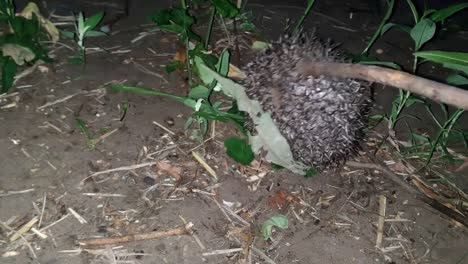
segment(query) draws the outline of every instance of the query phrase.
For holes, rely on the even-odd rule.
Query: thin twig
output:
[[[192,233],[193,224],[190,221],[189,223],[181,227],[163,231],[157,231],[145,233],[111,237],[104,238],[90,239],[82,239],[78,241],[79,245],[87,248],[91,248],[100,247],[108,245],[113,245],[123,243],[133,242],[147,240],[158,239],[164,237],[175,236],[188,235]]]
[[[377,229],[376,248],[381,248],[382,244],[383,237],[384,227],[386,212],[386,198],[384,195],[380,195],[379,198],[379,215]]]
[[[84,93],[82,92],[78,92],[71,95],[69,95],[63,98],[58,99],[52,102],[47,103],[37,108],[37,110],[40,110],[54,105],[60,103],[64,102],[78,95]]]
[[[456,107],[462,109],[468,110],[468,91],[448,85],[430,80],[404,72],[381,67],[356,64],[329,62],[318,63],[304,60],[300,62],[296,65],[296,70],[301,74],[314,76],[323,75],[345,78],[354,78],[396,87],[431,99],[435,101],[445,103]]]
[[[109,169],[104,171],[96,172],[87,177],[80,182],[80,184],[82,184],[88,179],[94,177],[98,175],[105,174],[112,172],[121,171],[125,171],[132,170],[144,167],[151,166],[157,164],[157,162],[146,162],[148,163],[143,163],[134,165],[124,166],[112,169]]]

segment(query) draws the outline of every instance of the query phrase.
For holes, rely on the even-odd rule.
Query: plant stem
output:
[[[188,82],[190,88],[192,85],[192,70],[190,62],[190,58],[189,54],[190,44],[187,32],[186,28],[185,30],[184,28],[185,32],[185,36],[186,34],[185,40],[185,44],[186,60],[186,64],[188,75]]]
[[[297,33],[297,32],[302,25],[305,19],[308,15],[310,12],[313,5],[315,1],[316,0],[308,0],[308,4],[305,11],[304,12],[301,18],[297,24],[293,31],[293,33]]]
[[[186,60],[186,64],[188,75],[188,82],[190,88],[192,85],[192,69],[191,69],[189,53],[190,45],[187,28],[184,26],[185,43]],[[186,0],[181,0],[181,3],[182,7],[185,11],[186,13],[187,11],[188,13]]]
[[[406,103],[408,99],[411,95],[411,92],[407,91],[405,91],[404,94],[404,96],[400,103],[399,103],[396,114],[389,125],[389,129],[391,129],[393,130],[396,124],[396,122],[403,109],[405,108]],[[418,57],[416,56],[414,56],[412,71],[413,74],[416,74],[417,70]],[[417,48],[418,47],[415,47],[415,51],[418,51]]]
[[[216,7],[213,6],[213,8],[210,19],[208,29],[206,38],[205,43],[205,49],[207,49],[210,41],[213,25],[213,23],[215,18],[216,12]]]
[[[405,91],[403,96],[400,102],[399,102],[397,110],[395,115],[390,119],[391,121],[389,124],[389,129],[392,130],[394,129],[396,122],[398,119],[398,118],[406,104],[407,101],[411,94],[411,92],[407,91]]]
[[[229,31],[226,25],[224,18],[220,15],[219,18],[220,16],[221,23],[226,34],[228,41],[229,46],[232,46],[232,41],[230,36]]]
[[[433,157],[435,151],[438,145],[442,145],[440,146],[444,148],[446,142],[438,143],[442,140],[446,141],[446,139],[448,136],[453,127],[457,121],[461,116],[463,114],[464,110],[458,109],[450,118],[450,119],[446,121],[444,125],[439,131],[436,137],[436,138],[432,144],[432,148],[431,148],[429,156],[424,166],[428,166]]]
[[[393,11],[394,1],[395,0],[387,1],[388,5],[387,11],[378,28],[369,42],[366,48],[362,51],[361,55],[362,55],[366,54],[371,47],[375,42],[381,33],[382,29],[390,17]]]

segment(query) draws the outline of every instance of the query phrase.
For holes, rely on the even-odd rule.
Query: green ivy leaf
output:
[[[267,239],[271,238],[272,233],[272,229],[273,227],[277,227],[283,229],[287,228],[288,226],[288,220],[286,216],[279,214],[281,215],[274,216],[269,219],[263,223],[261,230],[264,240],[269,240]]]
[[[247,142],[245,139],[243,139],[236,137],[229,137],[224,143],[225,146],[227,151],[227,155],[236,161],[244,165],[248,165],[252,162],[254,158],[254,154],[251,147]]]

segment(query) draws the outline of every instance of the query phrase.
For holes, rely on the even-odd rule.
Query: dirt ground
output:
[[[2,224],[0,238],[0,263],[241,263],[242,258],[248,263],[396,263],[422,263],[455,264],[468,263],[468,231],[377,170],[345,167],[340,171],[331,171],[312,178],[304,178],[285,171],[268,170],[263,165],[248,169],[235,164],[225,155],[222,139],[235,133],[230,125],[216,124],[214,138],[202,144],[184,134],[183,125],[190,113],[188,108],[167,99],[108,90],[102,86],[111,82],[146,87],[183,95],[188,89],[181,74],[166,74],[163,68],[178,50],[176,36],[156,30],[143,19],[153,11],[170,5],[169,1],[129,1],[129,16],[121,18],[112,26],[112,36],[91,40],[90,46],[102,47],[100,51],[90,51],[85,69],[69,64],[66,58],[73,53],[63,45],[52,48],[56,63],[45,66],[20,80],[8,97],[2,97],[0,103],[0,220]],[[342,49],[352,52],[360,52],[379,23],[379,18],[369,1],[318,1],[306,24],[308,28],[316,28],[319,35],[343,43]],[[255,23],[268,39],[274,39],[280,34],[288,18],[299,18],[305,1],[290,1],[286,4],[278,0],[276,4],[269,1],[249,1],[249,7],[255,14]],[[193,234],[158,238],[86,250],[78,245],[77,240],[170,230],[183,226],[185,221],[193,223]],[[374,48],[383,50],[383,57],[408,66],[410,40],[400,32],[389,32]],[[261,223],[278,214],[285,214],[289,220],[289,228],[274,230],[272,241],[264,242],[260,232]],[[437,42],[432,46],[467,52],[468,35],[464,32]],[[385,222],[381,249],[375,248],[379,215],[379,198],[386,196]],[[394,89],[377,90],[375,112],[388,110]],[[9,241],[13,232],[6,227],[17,229],[33,219],[34,227],[47,237],[41,238],[30,230],[13,242]],[[76,124],[76,119],[85,120],[94,139],[106,135],[92,148]],[[197,152],[216,173],[217,179],[193,158],[192,151]],[[443,78],[447,73],[433,68],[422,68],[423,74]],[[129,111],[122,122],[119,105],[129,103]],[[467,190],[466,173],[459,175],[460,188]],[[118,17],[111,7],[109,17]],[[217,36],[223,36],[222,29],[217,28]],[[423,129],[425,123],[415,124]]]

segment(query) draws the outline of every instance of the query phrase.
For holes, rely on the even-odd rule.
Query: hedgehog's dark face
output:
[[[321,76],[302,76],[295,69],[296,64],[301,60],[306,59],[310,61],[343,61],[342,57],[328,44],[324,45],[313,36],[303,35],[297,37],[283,38],[279,41],[272,44],[272,48],[264,52],[247,65],[244,69],[248,77],[244,82],[249,97],[260,102],[264,110],[270,112],[273,119],[282,133],[289,143],[295,159],[315,168],[321,170],[342,164],[357,152],[366,122],[366,113],[369,103],[368,85],[351,79],[343,79]]]

